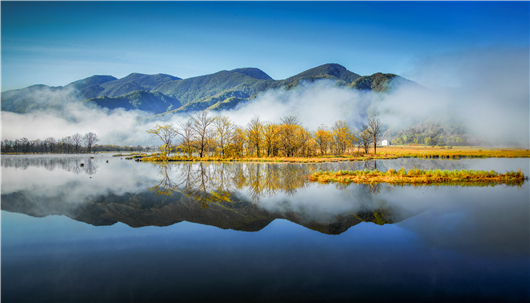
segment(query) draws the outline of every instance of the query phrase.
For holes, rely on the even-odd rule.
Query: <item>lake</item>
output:
[[[318,184],[307,181],[307,175],[317,170],[377,168],[381,170],[405,168],[480,169],[500,172],[521,169],[527,176],[530,172],[530,159],[475,159],[445,160],[401,159],[372,162],[355,162],[316,164],[231,163],[171,163],[166,165],[137,162],[100,153],[91,160],[90,155],[2,155],[1,240],[2,302],[291,302],[359,301],[458,302],[526,302],[530,299],[529,192],[528,181],[521,186],[458,187]]]

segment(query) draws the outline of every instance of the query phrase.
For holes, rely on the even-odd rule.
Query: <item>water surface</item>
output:
[[[354,162],[321,164],[172,163],[168,165],[140,163],[106,155],[86,156],[37,156],[2,156],[2,300],[6,302],[63,302],[228,301],[235,302],[388,300],[429,301],[528,301],[530,280],[529,241],[529,189],[527,181],[519,187],[501,185],[492,187],[410,187],[320,184],[307,182],[307,174],[320,169],[406,168],[481,169],[501,172],[520,169],[528,176],[529,159],[464,159],[459,161],[406,159],[359,163]]]

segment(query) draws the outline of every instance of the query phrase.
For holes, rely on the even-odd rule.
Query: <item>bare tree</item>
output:
[[[363,128],[367,128],[366,129],[370,135],[373,143],[374,149],[374,154],[376,154],[376,152],[377,140],[381,132],[382,124],[379,119],[369,119],[367,125],[363,125]]]
[[[222,156],[225,156],[225,152],[228,146],[230,136],[234,126],[231,122],[227,116],[223,116],[216,117],[214,122],[215,140],[216,145],[219,147]]]
[[[260,121],[258,116],[254,116],[251,120],[247,125],[247,137],[250,144],[255,148],[257,157],[260,157],[260,148],[262,144],[263,140],[263,125]]]
[[[84,145],[87,147],[88,151],[88,153],[90,153],[92,148],[99,140],[96,134],[91,132],[85,134],[83,138]]]
[[[202,158],[205,150],[209,142],[211,135],[211,126],[215,118],[213,117],[208,117],[208,113],[205,111],[203,111],[191,116],[192,124],[192,128],[195,133],[197,137],[198,143],[199,156]]]
[[[51,137],[48,137],[45,141],[45,143],[47,148],[47,152],[53,152],[55,149],[56,142],[55,138]]]
[[[70,151],[70,146],[72,143],[73,142],[71,136],[67,136],[67,137],[61,139],[61,141],[62,145],[66,148],[66,152],[69,153]]]
[[[359,133],[359,144],[364,150],[365,154],[368,153],[369,148],[372,141],[371,135],[370,134],[366,128],[365,124],[362,129]]]
[[[75,147],[75,153],[78,153],[78,149],[82,142],[83,137],[79,133],[75,133],[77,134],[72,135],[72,140],[73,144]]]
[[[177,131],[173,126],[172,124],[166,124],[160,125],[156,124],[155,128],[147,130],[147,133],[151,134],[156,137],[157,137],[163,142],[162,146],[166,155],[170,153],[172,141],[178,135]]]
[[[190,118],[184,122],[178,123],[177,133],[178,131],[178,133],[182,138],[180,146],[181,150],[185,153],[186,153],[190,158],[194,150],[194,143],[196,139],[195,136],[193,129],[193,124]]]

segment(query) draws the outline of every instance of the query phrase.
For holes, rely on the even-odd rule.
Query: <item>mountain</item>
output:
[[[68,84],[65,88],[73,87],[78,90],[82,99],[89,99],[103,96],[112,97],[125,95],[140,90],[149,91],[156,86],[167,81],[178,80],[180,78],[169,75],[163,74],[149,75],[137,73],[133,73],[125,77],[118,79],[111,76],[94,76]]]
[[[118,79],[112,76],[108,76],[94,75],[94,76],[73,82],[65,86],[65,89],[74,88],[79,92],[81,97],[86,99],[98,96],[104,89],[101,84]]]
[[[182,80],[178,80],[166,82],[154,87],[151,91],[157,91],[176,98],[180,100],[184,104],[203,101],[210,97],[224,93],[231,92],[238,92],[248,98],[264,90],[275,87],[275,80],[263,78],[271,78],[259,69],[252,69],[246,68],[244,69],[237,69],[229,71],[224,70],[213,74],[195,77]]]
[[[146,91],[138,90],[123,96],[111,97],[103,96],[86,100],[85,102],[108,108],[123,108],[127,110],[136,109],[154,113],[169,111],[173,108],[178,108],[182,106],[181,102],[178,99],[167,96],[159,92],[152,93]]]
[[[312,82],[324,79],[335,81],[341,86],[355,89],[385,92],[391,88],[396,79],[400,81],[409,81],[396,75],[379,73],[369,76],[361,76],[348,70],[339,64],[326,64],[307,70],[283,80],[275,80],[258,68],[239,68],[228,71],[224,70],[216,73],[184,79],[165,74],[150,75],[134,73],[119,79],[112,76],[97,75],[73,82],[63,87],[50,87],[43,85],[32,86],[24,89],[2,92],[1,110],[21,113],[56,108],[74,100],[80,100],[103,107],[111,109],[122,108],[129,110],[138,109],[160,114],[168,115],[181,112],[189,112],[207,109],[212,110],[225,110],[234,108],[243,102],[251,102],[258,94],[271,89],[293,89],[297,87],[303,82]]]
[[[25,113],[50,109],[60,109],[64,104],[76,99],[77,99],[77,94],[75,90],[71,89],[66,89],[62,87],[52,87],[39,84],[20,89],[2,92],[1,97],[1,110],[19,113]]]
[[[322,79],[340,80],[345,82],[350,83],[356,80],[362,76],[349,71],[344,67],[338,64],[325,64],[320,66],[310,69],[281,81],[277,86],[286,86],[289,88],[298,85],[302,81],[314,82],[314,81]]]
[[[249,68],[237,69],[229,71],[223,71],[209,75],[186,79],[181,81],[168,82],[155,87],[152,91],[159,91],[165,94],[173,96],[185,103],[183,107],[163,114],[171,114],[179,112],[197,111],[206,109],[215,110],[225,110],[234,108],[241,102],[247,101],[253,98],[259,93],[271,89],[277,89],[283,87],[287,89],[291,89],[297,86],[303,81],[312,82],[323,79],[327,79],[349,83],[359,78],[361,76],[349,71],[344,67],[338,64],[324,64],[283,80],[274,80],[266,74],[260,70],[255,68]]]
[[[139,90],[148,91],[152,90],[156,86],[169,81],[180,80],[180,78],[165,74],[148,75],[136,73],[133,73],[123,78],[118,79],[104,83],[101,85],[104,89],[99,96],[104,96],[113,97],[120,96]]]

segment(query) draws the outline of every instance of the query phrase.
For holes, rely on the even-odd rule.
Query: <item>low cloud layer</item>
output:
[[[516,50],[487,49],[448,54],[420,60],[407,76],[428,88],[424,90],[408,86],[402,86],[378,105],[379,111],[392,113],[381,117],[383,122],[398,128],[409,126],[414,122],[434,115],[444,118],[453,118],[466,126],[470,134],[494,145],[501,145],[529,147],[529,65],[528,48]]]
[[[236,110],[224,111],[220,114],[228,116],[239,125],[245,125],[254,115],[258,115],[262,121],[279,122],[282,117],[289,116],[295,116],[301,121],[302,125],[306,127],[310,130],[316,130],[319,125],[323,124],[330,126],[335,122],[339,120],[346,120],[351,126],[358,125],[366,120],[366,111],[371,101],[371,94],[345,88],[337,87],[333,81],[326,80],[322,80],[311,83],[302,83],[301,86],[291,90],[280,89],[268,91],[260,95],[256,99],[237,107]]]

